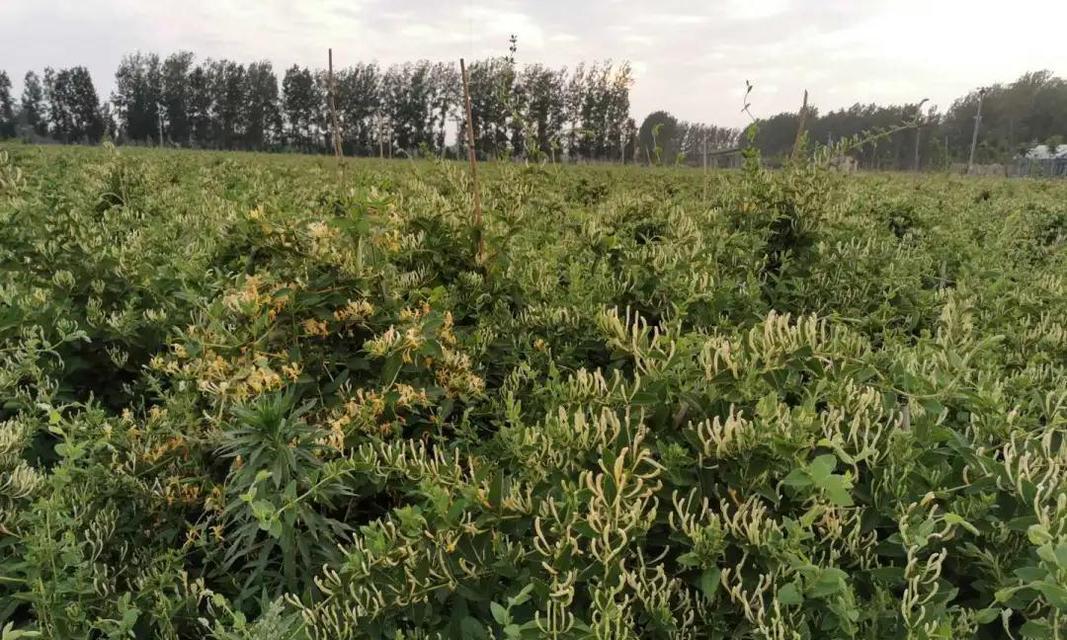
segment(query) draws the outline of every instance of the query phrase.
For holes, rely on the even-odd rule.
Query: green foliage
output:
[[[696,123],[680,122],[672,115],[663,111],[657,111],[646,116],[637,132],[638,162],[660,165],[664,158],[676,160],[676,164],[703,164],[705,152],[713,152],[718,149],[734,147],[738,141],[740,132],[734,129]],[[712,167],[715,161],[712,157]]]
[[[340,177],[332,163],[317,158],[17,147],[0,154],[0,343],[0,638],[335,639],[340,638],[1055,638],[1067,628],[1067,245],[1063,241],[1067,187],[1056,182],[843,176],[806,161],[768,171],[752,150],[740,173],[484,164],[486,260],[476,264],[465,173],[450,162],[356,162]]]
[[[14,103],[11,93],[11,83],[10,79],[5,71],[0,70],[0,139],[4,139],[14,137],[15,131]]]
[[[219,452],[223,458],[235,460],[226,482],[224,518],[227,546],[222,572],[231,573],[236,566],[243,568],[238,573],[249,573],[244,579],[242,595],[253,595],[265,584],[278,585],[290,590],[296,590],[334,552],[331,544],[344,529],[344,524],[321,514],[329,513],[332,500],[345,493],[345,488],[323,470],[322,430],[307,424],[302,418],[311,406],[296,408],[292,397],[287,395],[268,395],[248,407],[233,407],[234,428],[221,432]]]
[[[813,141],[830,145],[845,138],[860,136],[872,131],[888,132],[878,143],[848,150],[863,168],[878,170],[913,170],[917,152],[920,168],[937,170],[967,161],[980,98],[983,106],[976,161],[980,163],[1008,163],[1035,145],[1067,137],[1067,80],[1046,71],[1026,72],[1013,82],[973,90],[955,100],[940,114],[935,108],[924,114],[922,108],[925,101],[895,105],[859,104],[822,114],[812,111],[806,121],[806,127]],[[776,159],[788,156],[792,151],[799,122],[797,112],[786,112],[759,119],[759,134],[756,143],[765,157]],[[909,127],[897,126],[903,122],[911,123]]]

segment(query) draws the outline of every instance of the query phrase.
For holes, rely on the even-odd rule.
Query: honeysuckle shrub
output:
[[[340,171],[330,159],[188,152],[13,146],[0,150],[0,609],[3,638],[391,638],[1058,638],[1067,631],[1067,184],[1052,182],[890,175],[840,176],[808,163],[768,172],[751,159],[741,172],[484,164],[485,254],[478,254],[466,171],[454,163],[349,161]]]

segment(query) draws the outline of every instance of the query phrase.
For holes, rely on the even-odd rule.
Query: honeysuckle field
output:
[[[910,175],[839,175],[807,162],[768,172],[751,157],[742,171],[484,164],[481,168],[485,253],[479,256],[465,166],[427,161],[348,161],[340,174],[331,158],[16,145],[0,150],[0,621],[2,638],[327,639],[364,638],[1066,638],[1067,611],[1067,182]]]

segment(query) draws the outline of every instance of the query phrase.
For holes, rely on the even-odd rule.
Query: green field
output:
[[[348,161],[340,174],[332,158],[16,145],[0,149],[0,624],[4,638],[301,638],[1067,638],[1067,182],[881,174],[842,176],[812,165],[720,172],[665,168],[480,165],[485,253],[479,256],[465,165],[427,161]]]

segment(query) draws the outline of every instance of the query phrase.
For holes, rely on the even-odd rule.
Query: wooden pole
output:
[[[376,118],[377,128],[377,136],[379,144],[379,158],[383,160],[385,155],[384,152],[383,125],[383,120],[381,114],[379,113]]]
[[[972,173],[974,169],[974,160],[980,125],[982,117],[982,106],[985,93],[984,88],[979,91],[979,98],[973,131],[968,164],[968,174]]]
[[[341,140],[335,103],[335,85],[333,72],[332,55],[332,47],[328,51],[328,98],[331,120],[332,138],[335,156],[339,164],[341,163],[342,154],[341,145]]]
[[[920,148],[922,119],[922,107],[928,100],[928,98],[924,98],[919,104],[917,108],[916,123],[916,131],[914,155],[913,166],[913,170],[917,173],[920,169]]]
[[[705,131],[702,142],[703,182],[703,199],[707,200],[708,174],[707,138],[707,134]]]
[[[805,90],[801,109],[799,113],[799,122],[792,154],[792,159],[797,161],[802,150],[803,135],[805,131],[808,108],[808,91]]]
[[[468,155],[471,177],[471,190],[474,208],[473,212],[474,224],[478,241],[478,251],[477,256],[480,261],[484,253],[483,219],[477,177],[477,167],[475,147],[475,137],[473,125],[472,106],[469,88],[469,80],[464,61],[461,57],[460,62],[464,93],[466,116],[466,126],[468,145]]]
[[[920,151],[921,131],[921,127],[916,126],[916,132],[915,145],[914,154],[913,169],[916,173],[920,171]]]

